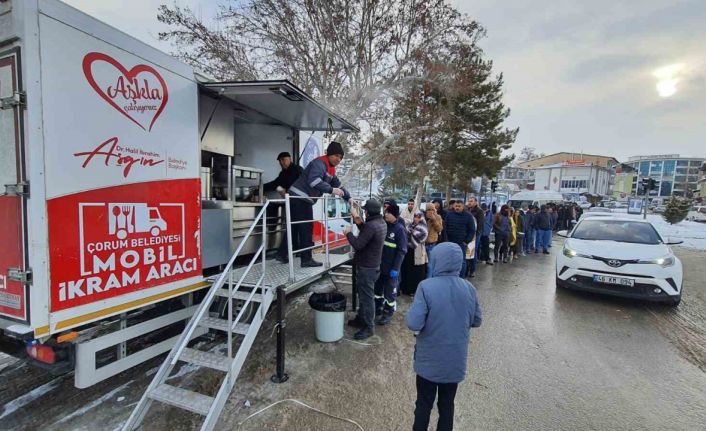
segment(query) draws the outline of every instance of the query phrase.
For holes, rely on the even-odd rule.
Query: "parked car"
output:
[[[583,217],[570,233],[561,230],[558,235],[567,237],[561,253],[556,256],[556,284],[558,288],[566,288],[616,296],[668,303],[674,305],[679,304],[682,296],[683,271],[681,262],[674,254],[669,245],[682,243],[663,239],[649,221],[623,217]]]

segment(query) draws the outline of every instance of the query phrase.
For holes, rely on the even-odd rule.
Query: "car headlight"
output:
[[[654,264],[659,265],[663,267],[666,267],[673,266],[675,262],[675,257],[671,255],[666,255],[668,256],[660,257],[660,258],[640,260],[638,263],[645,264]]]
[[[590,256],[579,253],[565,245],[563,249],[563,255],[570,258],[577,257],[591,258],[591,256]]]

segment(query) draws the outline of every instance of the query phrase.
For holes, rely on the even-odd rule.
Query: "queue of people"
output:
[[[471,328],[481,326],[482,315],[475,288],[464,277],[474,274],[476,257],[488,244],[485,226],[486,215],[475,200],[468,212],[461,201],[453,203],[448,211],[439,200],[422,212],[411,198],[402,211],[394,200],[387,200],[382,204],[372,198],[359,207],[336,177],[336,167],[345,156],[340,143],[330,142],[325,155],[313,160],[303,170],[292,163],[290,153],[281,153],[278,158],[282,171],[276,179],[265,185],[265,190],[291,196],[290,207],[292,249],[300,251],[302,267],[322,266],[312,255],[313,242],[312,232],[313,204],[325,192],[351,202],[351,218],[358,228],[358,235],[353,235],[351,227],[345,228],[344,233],[355,253],[354,258],[357,273],[356,286],[359,296],[358,314],[347,323],[359,330],[354,335],[355,340],[364,340],[374,335],[374,325],[384,326],[390,323],[397,309],[397,295],[402,294],[413,296],[414,301],[406,316],[406,324],[416,337],[414,364],[417,394],[413,431],[427,430],[434,402],[438,399],[438,431],[453,430],[455,396],[458,385],[465,377]],[[288,243],[283,240],[276,259],[282,263],[288,263]]]

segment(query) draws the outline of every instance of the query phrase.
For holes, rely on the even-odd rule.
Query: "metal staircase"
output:
[[[286,293],[303,286],[328,273],[335,283],[347,285],[354,284],[351,273],[334,272],[337,267],[352,269],[344,264],[350,260],[349,254],[330,254],[328,232],[323,242],[325,261],[323,267],[299,268],[295,274],[295,254],[304,250],[292,250],[290,207],[290,195],[284,199],[266,201],[221,274],[216,278],[208,292],[126,422],[122,431],[131,431],[139,428],[154,401],[199,414],[205,417],[201,430],[213,430],[234,385],[253,343],[271,305],[276,295],[278,300],[279,327],[277,345],[277,371],[272,381],[282,382],[288,379],[284,370],[284,305]],[[223,373],[219,389],[215,396],[206,395],[166,383],[179,361]],[[266,260],[268,228],[266,213],[269,205],[282,203],[286,206],[289,263],[284,264]],[[217,330],[227,335],[227,355],[204,351],[188,347],[191,340],[204,332],[204,330]],[[246,267],[234,268],[234,264],[248,240],[262,234],[262,243]],[[211,316],[210,309],[221,298],[227,298],[227,319]],[[327,216],[326,211],[328,197],[323,197],[323,217],[311,222],[324,222],[324,227],[331,218]],[[235,299],[242,306],[233,320]],[[241,342],[234,352],[233,345],[237,337]],[[253,319],[245,323],[246,315]],[[254,232],[259,225],[262,232]]]
[[[265,256],[267,245],[266,213],[268,205],[266,202],[228,263],[223,273],[219,275],[177,342],[156,374],[122,429],[128,431],[139,428],[152,403],[156,401],[205,416],[201,430],[212,430],[232,389],[269,308],[274,299],[275,287],[264,283],[267,263]],[[224,373],[218,392],[215,396],[209,396],[165,383],[179,361],[212,369]],[[227,355],[201,351],[187,346],[194,336],[197,328],[206,328],[224,332],[227,336]],[[233,266],[244,245],[260,222],[262,225],[262,244],[254,255],[245,269],[235,270]],[[229,298],[227,308],[227,319],[210,316],[209,311],[216,300],[222,297]],[[244,282],[254,267],[259,259],[260,275],[254,284]],[[245,323],[241,321],[248,307],[258,307],[251,322]],[[233,320],[233,300],[244,301],[237,316]],[[242,338],[236,351],[233,351],[233,342],[236,337]],[[242,286],[249,291],[240,290]]]

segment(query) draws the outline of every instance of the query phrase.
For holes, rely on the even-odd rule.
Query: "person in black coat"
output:
[[[303,168],[296,164],[292,163],[292,159],[289,152],[282,152],[278,155],[277,160],[282,168],[278,176],[274,180],[264,184],[263,187],[265,192],[278,191],[283,198],[284,196],[291,186],[299,177],[303,173]]]
[[[468,245],[474,238],[476,229],[474,217],[469,212],[465,211],[463,202],[459,201],[454,204],[453,211],[448,212],[444,221],[444,229],[446,233],[446,238],[448,242],[452,242],[457,244],[461,247],[464,257],[466,254],[466,249]],[[466,262],[464,258],[461,270],[460,277],[465,278],[466,270]]]

